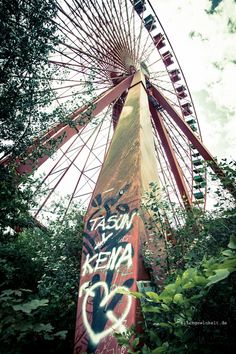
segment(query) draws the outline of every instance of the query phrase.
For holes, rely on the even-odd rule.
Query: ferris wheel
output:
[[[65,204],[65,213],[75,203],[85,206],[89,205],[85,221],[76,333],[75,353],[127,353],[118,346],[113,331],[121,332],[130,325],[137,323],[138,303],[127,293],[130,289],[136,291],[139,283],[144,286],[149,278],[141,259],[141,246],[146,243],[152,249],[153,236],[146,230],[140,210],[143,190],[155,176],[159,189],[159,196],[171,206],[175,204],[190,208],[194,205],[204,209],[206,198],[206,178],[205,161],[211,161],[210,166],[219,177],[224,175],[212,156],[203,145],[197,116],[183,72],[169,40],[150,0],[57,0],[57,17],[52,20],[58,29],[59,43],[51,54],[49,61],[53,73],[49,80],[54,97],[52,108],[59,107],[63,113],[64,106],[69,105],[71,111],[64,121],[53,125],[27,149],[28,160],[16,159],[16,169],[19,174],[29,173],[36,169],[45,173],[41,185],[43,194],[33,215],[38,219],[50,211],[51,204],[58,195],[68,196]],[[32,162],[36,145],[44,151],[56,144],[57,153],[51,158],[44,152]],[[179,223],[173,210],[173,223]],[[163,270],[157,267],[158,276],[162,275]],[[164,249],[158,238],[160,252]],[[8,157],[3,163],[9,163]]]
[[[202,158],[187,136],[172,118],[173,113],[167,108],[171,107],[201,141],[201,134],[194,105],[183,73],[170,42],[150,2],[146,1],[69,1],[58,2],[58,16],[55,21],[62,37],[61,42],[50,59],[50,63],[63,78],[61,82],[54,82],[52,77],[51,85],[55,95],[55,102],[60,105],[75,96],[82,97],[83,108],[75,111],[71,116],[71,120],[80,122],[74,129],[68,126],[52,128],[43,140],[47,142],[55,137],[62,128],[66,135],[58,157],[54,164],[48,161],[48,169],[43,181],[46,195],[40,202],[40,206],[35,215],[46,210],[55,193],[64,191],[69,197],[66,211],[74,201],[78,201],[83,205],[87,205],[95,185],[101,167],[127,95],[129,78],[138,70],[143,70],[146,78],[146,87],[149,99],[154,108],[152,116],[153,137],[156,153],[156,161],[160,182],[160,188],[168,202],[180,204],[196,204],[204,208],[205,202],[206,178]],[[82,116],[88,105],[93,116]],[[158,94],[162,95],[166,103],[160,102]],[[115,88],[113,96],[109,97],[109,91]],[[157,108],[158,116],[154,117]],[[161,118],[161,125],[157,122]]]
[[[56,157],[47,161],[47,156],[38,161],[38,166],[44,163],[39,171],[45,171],[45,176],[42,185],[44,195],[39,202],[39,207],[35,212],[36,218],[50,209],[50,204],[56,195],[68,195],[67,211],[73,202],[78,202],[83,206],[87,206],[90,199],[126,98],[133,73],[142,69],[146,79],[146,89],[153,112],[150,116],[153,132],[153,138],[156,154],[156,166],[159,177],[159,187],[162,191],[162,196],[172,203],[189,205],[193,203],[204,208],[206,195],[206,177],[203,158],[188,136],[172,117],[176,114],[185,124],[185,129],[189,129],[201,142],[201,134],[195,108],[183,73],[170,42],[150,1],[141,0],[137,1],[120,0],[116,1],[57,1],[58,15],[54,21],[59,31],[61,39],[50,58],[50,63],[57,75],[49,81],[54,94],[54,105],[63,106],[68,100],[77,99],[78,108],[70,116],[71,124],[59,124],[51,127],[41,140],[45,146],[55,138],[62,137]],[[20,170],[25,171],[29,167],[21,166]]]
[[[44,147],[48,147],[55,140],[59,140],[57,153],[51,158],[46,154],[33,165],[45,174],[41,184],[42,195],[34,212],[35,218],[44,215],[50,210],[51,203],[59,196],[67,196],[66,213],[74,202],[78,202],[83,207],[88,205],[120,116],[134,73],[140,70],[145,74],[146,88],[150,106],[150,118],[152,126],[152,138],[156,153],[156,167],[159,178],[158,184],[162,194],[162,198],[173,204],[189,206],[195,205],[204,209],[206,202],[206,172],[204,160],[211,161],[214,171],[221,174],[214,160],[201,143],[202,139],[197,115],[185,77],[168,37],[150,1],[138,0],[82,1],[71,0],[67,1],[57,1],[57,17],[52,20],[57,27],[60,40],[50,57],[49,62],[55,74],[50,77],[49,81],[54,97],[52,107],[70,105],[75,108],[67,118],[67,123],[54,124],[38,141]],[[18,172],[24,173],[33,171],[32,163],[19,163]],[[33,146],[28,149],[29,161],[35,146]]]

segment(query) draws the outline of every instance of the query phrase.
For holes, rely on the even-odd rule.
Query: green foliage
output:
[[[80,273],[80,261],[83,225],[82,216],[77,210],[73,210],[68,216],[67,221],[61,222],[61,214],[49,225],[47,230],[42,230],[35,227],[29,228],[0,244],[0,261],[1,269],[0,274],[1,282],[0,286],[2,290],[1,297],[1,329],[0,340],[4,345],[4,354],[16,353],[20,354],[26,353],[37,354],[42,352],[64,354],[73,350],[73,343],[78,285]],[[13,347],[12,343],[16,343]]]
[[[167,204],[163,201],[159,202],[157,197],[158,189],[156,185],[152,184],[152,189],[148,192],[144,206],[153,216],[153,223],[149,224],[149,228],[154,234],[156,239],[165,238],[167,262],[166,271],[166,278],[162,287],[159,286],[158,292],[151,292],[141,293],[129,292],[140,300],[144,318],[143,333],[136,335],[132,330],[126,334],[124,345],[128,347],[133,343],[129,353],[197,353],[213,353],[217,354],[232,353],[236,344],[234,333],[235,329],[236,307],[235,295],[236,287],[236,243],[235,232],[236,228],[235,209],[235,202],[229,194],[219,187],[216,194],[218,199],[213,212],[205,212],[195,209],[186,212],[180,209],[175,210],[180,221],[179,227],[175,227],[166,221],[174,207]],[[234,185],[236,179],[235,162],[228,163],[224,162],[220,164],[225,174],[221,183],[224,188]],[[155,258],[152,254],[152,262],[155,262]],[[165,237],[169,234],[170,238]]]
[[[43,110],[49,105],[53,97],[48,81],[52,74],[52,70],[47,63],[49,53],[58,42],[58,40],[55,34],[56,29],[51,20],[56,14],[55,1],[42,0],[24,1],[16,0],[12,1],[2,0],[0,6],[1,44],[1,67],[0,71],[1,83],[0,109],[1,115],[0,153],[4,156],[11,152],[15,156],[21,154],[29,144],[33,136],[45,129],[53,118]]]
[[[233,335],[236,310],[235,297],[235,290],[236,252],[229,249],[223,251],[221,257],[213,257],[207,260],[203,259],[199,264],[199,268],[188,268],[177,277],[174,282],[168,283],[160,293],[148,292],[137,295],[132,291],[132,295],[141,298],[142,310],[144,317],[146,326],[139,339],[141,343],[144,342],[145,346],[141,348],[137,345],[132,343],[135,353],[198,353],[201,348],[201,353],[217,353],[230,352],[235,345],[235,340]],[[134,332],[130,332],[130,338],[126,339],[126,345],[128,343]]]
[[[30,177],[23,176],[19,177],[16,173],[13,168],[8,169],[0,164],[0,198],[1,202],[0,213],[0,241],[5,242],[12,237],[11,233],[9,228],[15,229],[17,228],[18,230],[24,227],[32,227],[34,223],[29,214],[29,210],[30,206],[33,206],[32,195],[33,197],[33,186],[37,184],[37,180],[34,180]],[[21,183],[21,187],[19,187],[19,183]]]
[[[55,332],[54,327],[49,323],[44,323],[40,321],[39,311],[44,307],[48,306],[48,299],[37,299],[25,300],[28,296],[32,296],[31,290],[21,289],[16,290],[8,289],[2,292],[0,296],[0,319],[1,323],[0,327],[1,349],[1,354],[22,353],[27,349],[27,343],[31,342],[33,337],[35,342],[46,341],[51,341],[54,339],[58,340],[59,338],[64,339],[66,334],[66,331]],[[31,347],[34,347],[33,342]]]

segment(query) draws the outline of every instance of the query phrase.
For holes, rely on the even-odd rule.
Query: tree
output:
[[[59,119],[58,114],[59,108],[50,113],[49,108],[53,98],[53,93],[50,87],[50,79],[55,70],[50,67],[48,59],[49,55],[58,42],[58,38],[56,34],[56,28],[52,21],[56,13],[55,0],[14,0],[10,1],[0,0],[0,7],[1,44],[0,55],[1,62],[0,69],[0,83],[1,87],[0,94],[0,122],[1,126],[0,133],[0,159],[10,154],[13,162],[16,156],[22,156],[35,137],[40,135],[54,121]],[[13,165],[7,166],[0,165],[0,189],[1,211],[0,220],[1,239],[6,239],[6,228],[25,227],[31,222],[28,213],[30,203],[32,199],[32,193],[28,185],[33,181],[27,177],[17,175]]]
[[[48,57],[53,48],[58,42],[55,25],[51,21],[56,13],[55,0],[15,0],[9,1],[5,0],[1,0],[0,5],[1,49],[0,55],[1,61],[0,73],[1,83],[0,103],[1,119],[0,146],[0,156],[3,157],[10,153],[14,156],[19,156],[26,148],[32,140],[33,137],[40,134],[54,119],[52,114],[48,114],[46,110],[53,97],[53,93],[49,85],[49,79],[54,74],[48,63]]]

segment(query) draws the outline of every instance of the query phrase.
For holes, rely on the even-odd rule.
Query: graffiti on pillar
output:
[[[126,275],[117,284],[117,276],[122,277],[122,273],[124,269],[131,274],[132,266],[132,261],[134,254],[133,246],[129,241],[128,233],[133,228],[133,218],[137,213],[137,209],[130,210],[129,204],[119,203],[119,200],[129,187],[127,184],[116,196],[102,200],[101,194],[99,194],[92,200],[92,207],[97,208],[89,218],[86,224],[86,229],[83,246],[84,259],[81,276],[90,280],[84,282],[80,287],[79,295],[82,299],[82,320],[89,339],[88,346],[88,352],[94,352],[100,341],[114,331],[121,332],[125,332],[125,325],[124,325],[132,305],[132,299],[130,295],[118,293],[119,289],[128,290],[132,287],[134,282],[133,278]],[[122,313],[117,314],[116,309],[122,301]]]

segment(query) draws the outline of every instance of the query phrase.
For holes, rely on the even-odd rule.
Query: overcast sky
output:
[[[152,0],[152,3],[162,23],[175,51],[185,75],[195,104],[205,144],[214,156],[221,158],[236,158],[236,119],[235,115],[236,109],[236,91],[235,87],[236,77],[236,1],[232,0]]]

